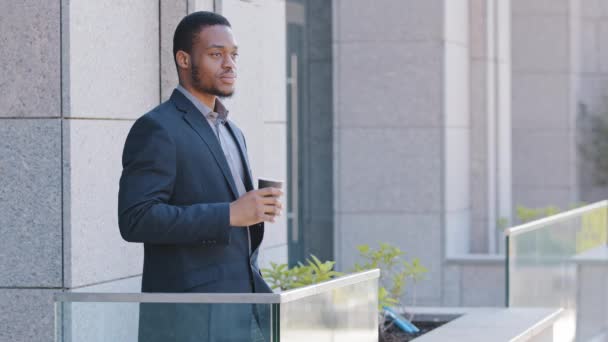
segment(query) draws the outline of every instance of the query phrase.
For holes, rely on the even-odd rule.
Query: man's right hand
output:
[[[276,216],[280,216],[282,204],[278,199],[283,193],[280,189],[274,188],[262,188],[264,189],[254,190],[248,192],[235,201],[230,204],[230,225],[237,227],[244,227],[256,224],[262,222],[274,222]]]

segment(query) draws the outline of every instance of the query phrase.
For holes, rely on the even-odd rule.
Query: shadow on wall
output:
[[[591,112],[588,110],[589,106],[583,103],[579,103],[577,122],[577,146],[579,154],[579,180],[581,191],[581,199],[590,202],[594,202],[608,198],[608,96],[606,96],[603,102],[603,106],[604,110],[597,112]]]

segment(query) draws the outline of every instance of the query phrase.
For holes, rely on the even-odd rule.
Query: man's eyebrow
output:
[[[226,47],[226,46],[215,44],[213,44],[209,46],[205,49],[215,49],[213,48],[225,49]],[[238,50],[238,46],[235,45],[233,48],[234,50]]]

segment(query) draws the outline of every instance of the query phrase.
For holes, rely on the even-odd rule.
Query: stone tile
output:
[[[134,276],[111,281],[98,284],[90,285],[72,289],[69,291],[75,292],[118,293],[137,293],[141,291],[142,275],[137,275],[139,276]]]
[[[601,71],[600,64],[600,53],[601,47],[599,43],[599,24],[594,21],[583,19],[581,23],[580,48],[579,54],[581,55],[580,72],[597,73]]]
[[[68,88],[63,91],[69,91],[70,101],[66,108],[68,117],[104,118],[137,118],[159,103],[160,95],[159,72],[159,11],[158,2],[151,2],[144,0],[138,0],[125,3],[118,1],[92,2],[70,2],[69,7],[70,22],[69,27],[69,49],[68,58],[70,78]]]
[[[122,239],[119,233],[117,217],[117,196],[122,168],[121,159],[124,143],[132,121],[92,120],[68,120],[64,127],[64,137],[66,137],[65,176],[64,182],[68,183],[69,188],[66,192],[65,204],[69,211],[69,221],[66,221],[66,239],[70,249],[70,254],[66,255],[65,287],[73,287],[111,280],[142,273],[143,253],[141,244],[128,243]]]
[[[197,11],[214,11],[214,0],[187,0],[188,10],[189,14],[190,13]]]
[[[442,241],[441,225],[439,215],[405,215],[383,214],[368,215],[360,214],[341,214],[336,237],[339,241],[339,248],[335,251],[341,271],[350,271],[353,267],[355,262],[364,262],[359,256],[356,246],[363,244],[367,244],[376,249],[380,243],[386,242],[398,247],[405,252],[405,261],[414,258],[419,258],[421,262],[429,271],[424,280],[417,284],[416,293],[416,301],[420,304],[436,305],[440,303],[442,280],[441,271],[442,255]],[[405,303],[411,303],[413,291],[408,294],[406,289]]]
[[[338,210],[350,212],[367,212],[388,211],[428,213],[438,211],[442,207],[441,182],[441,161],[437,150],[441,139],[434,130],[420,129],[405,130],[397,129],[343,129],[339,138],[338,167],[334,181],[340,194],[337,206]]]
[[[469,244],[471,219],[470,210],[458,210],[460,211],[448,212],[445,216],[445,228],[446,256],[449,257],[465,254],[470,252]]]
[[[571,79],[569,75],[565,74],[532,74],[520,72],[516,72],[513,76],[512,111],[512,124],[515,136],[518,129],[553,129],[566,130],[570,125],[570,97]]]
[[[161,94],[161,101],[166,101],[170,96],[173,90],[178,83],[178,78],[173,53],[173,36],[178,23],[187,14],[188,6],[188,0],[162,0],[159,2],[160,10],[160,70]]]
[[[512,25],[512,66],[514,71],[525,71],[546,72],[550,71],[561,72],[569,72],[571,68],[569,39],[562,39],[569,36],[569,20],[568,16],[523,16],[514,15]]]
[[[566,187],[571,185],[574,180],[572,169],[575,161],[571,155],[570,150],[575,143],[574,138],[568,131],[515,131],[513,134],[512,156],[513,160],[513,184],[520,186],[527,185],[533,187],[543,186]]]
[[[470,52],[472,59],[480,58],[484,58],[488,55],[487,36],[488,25],[489,25],[488,21],[493,19],[487,17],[488,6],[487,1],[483,0],[470,0],[469,8],[470,26],[469,28]]]
[[[470,66],[469,64],[470,58],[468,49],[458,45],[447,43],[445,47],[444,72],[444,109],[445,125],[448,127],[468,127],[470,120]]]
[[[497,50],[497,56],[498,61],[509,64],[510,65],[512,50],[512,45],[511,36],[512,30],[511,1],[496,1],[495,5],[497,6],[497,24],[496,22],[498,43]]]
[[[404,41],[440,39],[443,35],[444,11],[444,0],[412,1],[386,0],[339,0],[334,2],[335,10],[339,17],[337,22],[339,35],[335,39],[342,41]]]
[[[19,342],[44,342],[53,341],[55,337],[54,333],[55,325],[54,317],[55,313],[53,298],[53,293],[61,291],[58,289],[0,289],[0,327],[0,340],[4,341]]]
[[[551,206],[556,206],[560,208],[568,208],[573,204],[578,203],[577,196],[577,191],[573,188],[564,186],[560,187],[555,186],[551,187],[532,187],[524,185],[513,185],[513,208],[514,216],[517,205],[521,205],[530,208],[541,208]]]
[[[473,218],[471,221],[471,225],[469,243],[471,253],[488,253],[489,250],[488,245],[488,227],[489,223],[487,218]]]
[[[597,18],[601,16],[602,12],[601,3],[604,0],[586,0],[577,2],[580,8],[580,12],[582,15],[582,20],[585,20],[587,18]]]
[[[608,17],[608,3],[604,1],[598,0],[596,1],[598,1],[600,5],[601,16],[604,20],[605,19]]]
[[[442,95],[443,83],[441,74],[444,49],[439,42],[394,43],[374,42],[350,43],[340,44],[339,53],[335,60],[337,66],[335,103],[338,111],[336,123],[338,127],[349,126],[380,126],[384,127],[407,126],[440,126],[442,119]],[[390,60],[398,64],[387,63],[387,56],[391,56]],[[358,77],[353,78],[353,70],[357,70]]]
[[[455,307],[460,306],[461,296],[461,267],[458,265],[444,265],[443,270],[442,301],[441,306]]]
[[[61,123],[59,119],[0,119],[0,135],[2,139],[0,146],[0,210],[0,233],[3,237],[0,244],[0,286],[9,287],[62,287],[62,259],[61,150]]]
[[[341,128],[338,143],[347,156],[352,156],[356,154],[372,155],[377,154],[379,149],[384,151],[395,159],[401,159],[415,157],[439,157],[441,152],[441,130],[434,128]]]
[[[565,15],[569,13],[570,0],[537,0],[533,1],[523,0],[512,0],[511,5],[513,13],[517,15],[529,15],[533,14],[542,15],[557,15]]]
[[[600,67],[601,72],[608,73],[608,43],[605,42],[608,40],[608,19],[599,24],[599,29],[598,42]],[[606,15],[608,18],[608,5],[604,4],[606,7]]]
[[[470,136],[471,146],[471,159],[487,159],[489,139],[488,125],[489,121],[493,119],[489,111],[495,111],[490,107],[493,100],[493,93],[488,85],[491,75],[487,73],[488,62],[480,60],[473,60],[471,63],[471,68],[470,72],[471,78],[470,109],[470,126],[471,132]]]
[[[470,136],[470,130],[466,129],[452,128],[446,128],[444,144],[445,148],[444,173],[444,182],[445,210],[450,211],[460,210],[470,208],[470,181],[471,175],[470,144],[469,140]]]
[[[470,0],[444,0],[444,13],[445,17],[444,26],[444,37],[446,41],[460,44],[468,46],[469,44],[469,33],[470,23],[469,19],[470,11]],[[420,7],[420,2],[416,4]]]
[[[498,265],[466,265],[462,266],[462,306],[476,307],[481,306],[493,306],[498,307],[505,306],[505,273],[504,264]]]
[[[0,73],[2,77],[0,84],[0,117],[56,117],[61,115],[60,34],[60,1],[44,2],[32,0],[24,1],[5,1],[0,4],[0,12],[2,16],[0,23],[0,61]]]
[[[486,215],[489,209],[489,203],[490,199],[489,190],[490,185],[488,179],[491,175],[488,175],[488,165],[486,160],[479,160],[471,159],[470,180],[470,191],[469,198],[470,196],[472,215]]]

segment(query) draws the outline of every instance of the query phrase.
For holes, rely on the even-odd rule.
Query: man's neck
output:
[[[187,85],[180,83],[181,86],[194,96],[201,102],[210,109],[214,110],[215,106],[216,96],[214,95],[209,94],[200,92],[195,89],[189,85]]]

